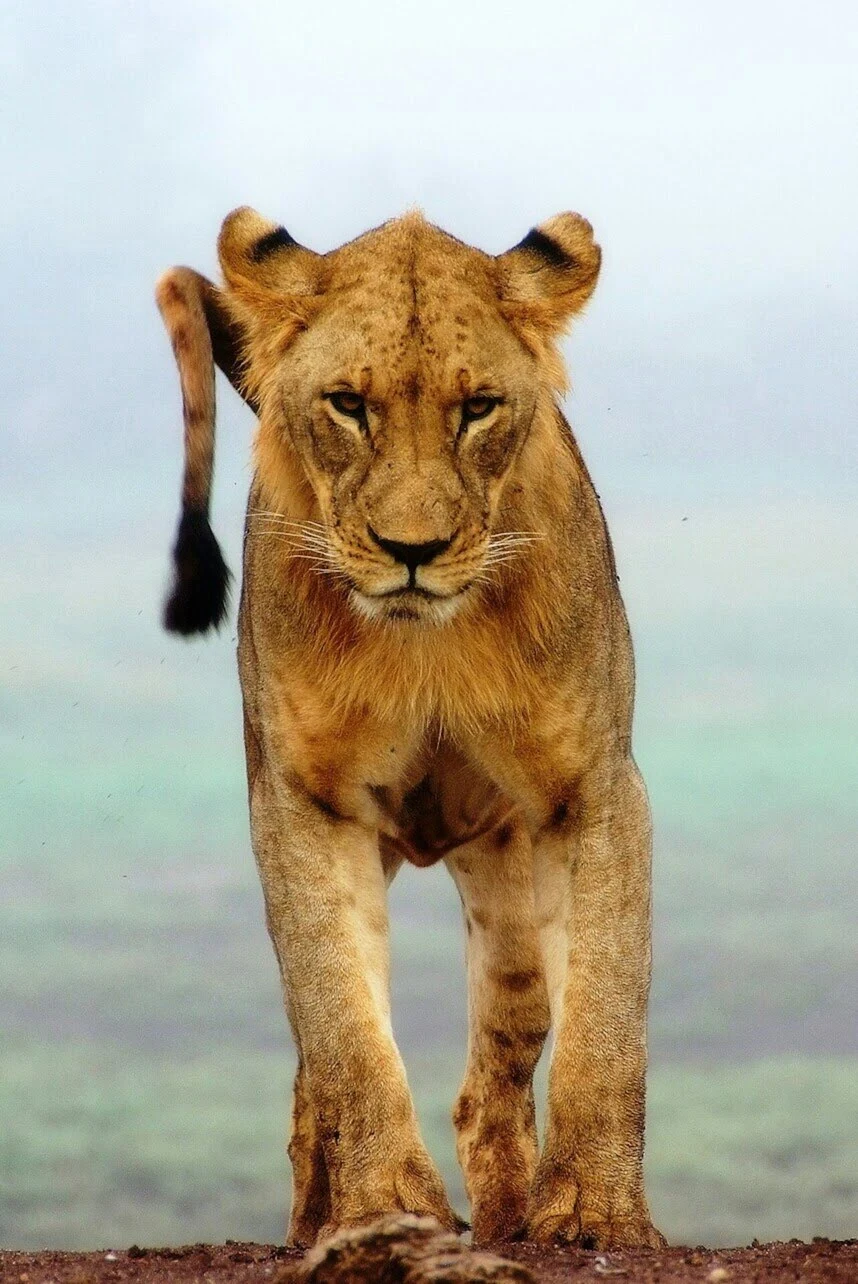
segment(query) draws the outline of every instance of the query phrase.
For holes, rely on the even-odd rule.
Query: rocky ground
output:
[[[406,1216],[392,1218],[367,1229],[340,1233],[305,1256],[281,1247],[229,1242],[224,1245],[198,1245],[166,1249],[133,1247],[84,1253],[38,1252],[0,1252],[0,1279],[7,1284],[167,1284],[357,1284],[360,1280],[388,1284],[467,1284],[471,1281],[489,1281],[493,1284],[555,1284],[613,1279],[619,1284],[734,1284],[829,1281],[833,1284],[855,1284],[858,1279],[858,1240],[773,1243],[726,1250],[675,1247],[662,1251],[614,1251],[607,1253],[570,1248],[547,1248],[525,1243],[501,1246],[498,1255],[474,1251],[454,1237],[440,1233],[433,1222]]]

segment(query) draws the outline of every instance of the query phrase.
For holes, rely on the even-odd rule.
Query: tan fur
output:
[[[409,213],[326,255],[313,254],[251,210],[227,218],[219,244],[225,291],[180,268],[162,278],[158,292],[187,391],[210,386],[211,353],[259,414],[246,532],[239,649],[253,842],[299,1061],[291,1146],[295,1185],[290,1241],[308,1245],[321,1234],[397,1210],[434,1215],[449,1229],[457,1223],[422,1139],[389,1022],[386,886],[404,858],[421,866],[445,858],[462,896],[468,931],[470,1037],[467,1068],[454,1117],[478,1241],[522,1235],[597,1244],[657,1244],[642,1186],[646,1006],[650,967],[650,823],[645,794],[630,751],[633,686],[632,648],[603,517],[580,453],[556,402],[566,380],[555,340],[595,287],[600,256],[588,223],[575,214],[559,215],[503,256],[489,257]],[[213,395],[187,431],[186,492],[207,499],[206,431],[213,435]],[[531,1079],[550,1021],[554,1034],[545,1143],[538,1155]],[[412,573],[382,542],[441,549]],[[362,399],[362,420],[337,408],[343,391]],[[464,422],[463,409],[489,397],[486,417]]]

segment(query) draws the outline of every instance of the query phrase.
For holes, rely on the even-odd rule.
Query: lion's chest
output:
[[[455,847],[503,821],[512,804],[461,748],[454,745],[433,726],[412,728],[363,713],[338,713],[314,692],[293,680],[266,705],[264,742],[280,769],[296,780],[311,803],[331,815],[355,821],[377,831],[385,846],[419,866],[431,865]]]

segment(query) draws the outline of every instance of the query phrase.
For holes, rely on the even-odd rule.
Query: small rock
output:
[[[609,1259],[604,1255],[600,1255],[595,1258],[594,1267],[595,1272],[604,1276],[616,1276],[629,1274],[627,1269],[611,1263]]]
[[[719,1266],[712,1269],[706,1277],[708,1284],[723,1284],[731,1278],[731,1273],[725,1268]]]
[[[105,1254],[104,1260],[106,1261],[113,1262],[118,1260],[118,1255],[114,1252],[109,1252]]]
[[[534,1284],[532,1274],[517,1263],[468,1248],[455,1234],[443,1231],[436,1219],[408,1214],[395,1214],[382,1218],[371,1225],[340,1230],[310,1251],[301,1263],[297,1277],[301,1284],[363,1284],[369,1280],[383,1280],[397,1284],[472,1284],[476,1281],[498,1284]],[[288,1272],[288,1278],[295,1280],[294,1272]],[[280,1279],[286,1284],[287,1274]]]

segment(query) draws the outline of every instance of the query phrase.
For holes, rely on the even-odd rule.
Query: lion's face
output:
[[[282,370],[283,423],[290,425],[288,448],[298,449],[322,509],[327,547],[320,548],[331,569],[345,578],[356,606],[366,615],[433,620],[449,619],[472,586],[491,573],[492,554],[510,546],[510,540],[492,539],[500,491],[532,420],[536,387],[532,359],[493,306],[468,282],[434,278],[417,262],[410,272],[372,273],[369,283],[359,271],[291,348]]]
[[[531,429],[547,365],[532,326],[515,322],[534,300],[509,298],[509,264],[462,244],[416,216],[406,216],[322,257],[296,246],[286,267],[292,273],[279,318],[275,297],[267,296],[250,319],[249,368],[262,404],[260,470],[298,457],[315,496],[322,520],[294,527],[295,556],[313,559],[317,570],[338,580],[363,616],[440,623],[451,618],[477,585],[484,583],[533,533],[504,529],[500,516],[503,490]],[[521,256],[527,286],[542,272],[560,271],[564,252],[552,241],[553,263],[526,243],[509,254]],[[246,281],[248,260],[267,266],[257,240],[245,254],[239,286]],[[290,255],[289,242],[263,224],[279,255]],[[293,290],[302,276],[312,289]]]

